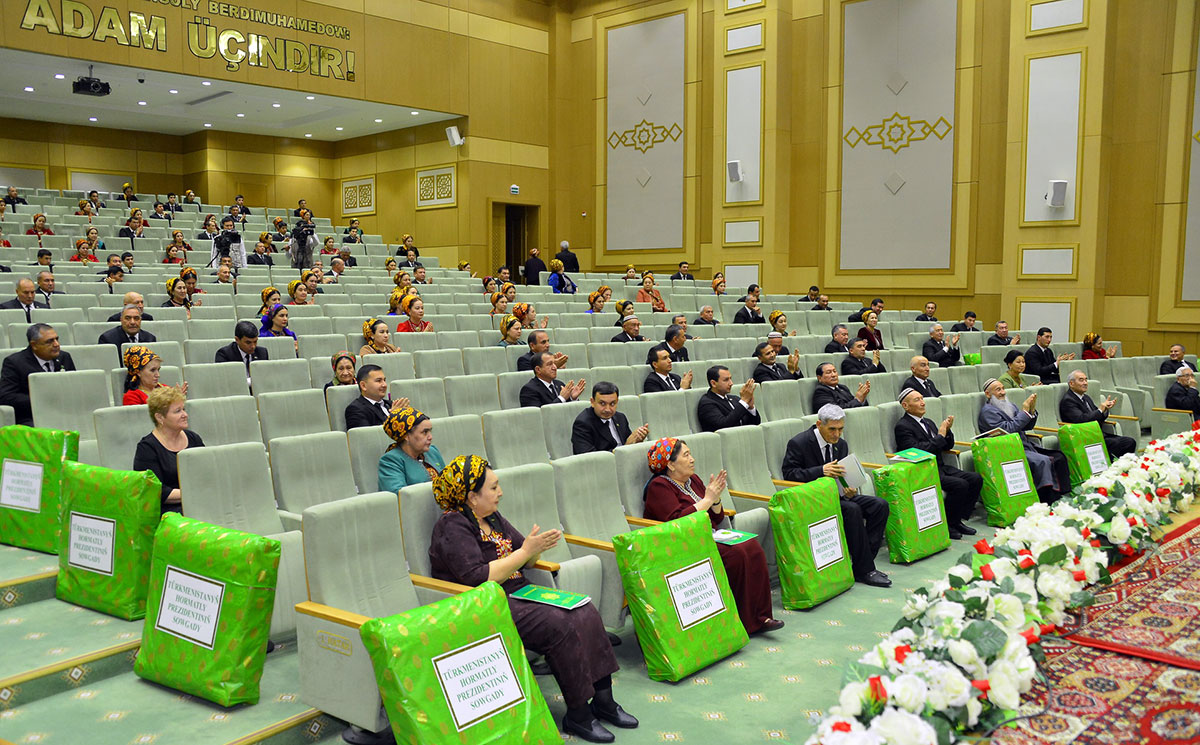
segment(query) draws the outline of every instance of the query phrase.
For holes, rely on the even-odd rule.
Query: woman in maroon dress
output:
[[[644,518],[666,522],[706,509],[714,529],[731,525],[720,502],[726,481],[726,473],[723,469],[717,476],[711,476],[707,488],[695,471],[695,462],[685,441],[674,438],[663,438],[653,444],[648,454],[649,469],[655,474],[646,485],[644,493]],[[766,555],[757,541],[752,539],[735,545],[717,544],[742,623],[749,634],[779,630],[785,622],[773,618]]]
[[[429,552],[433,577],[474,587],[488,581],[498,582],[508,595],[529,583],[521,570],[534,564],[541,552],[554,546],[561,537],[561,530],[540,531],[535,523],[527,537],[521,534],[496,511],[502,494],[496,473],[484,459],[473,455],[454,458],[433,481],[434,497],[444,512],[434,527]],[[563,731],[593,742],[613,742],[615,738],[596,718],[623,728],[635,728],[639,722],[621,708],[613,698],[611,674],[619,668],[596,606],[590,603],[569,611],[548,605],[509,598],[509,610],[525,647],[544,655],[561,690],[568,710],[562,724]]]

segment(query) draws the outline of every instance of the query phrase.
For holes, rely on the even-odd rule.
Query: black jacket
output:
[[[943,394],[937,389],[931,377],[927,378],[923,383],[914,376],[909,376],[900,387],[900,392],[907,388],[911,388],[926,397],[939,397]]]
[[[1175,375],[1179,368],[1185,365],[1190,368],[1195,372],[1197,371],[1197,366],[1189,361],[1175,362],[1167,358],[1160,366],[1159,375]]]
[[[824,353],[849,353],[848,345],[839,344],[836,340],[832,340],[825,346]]]
[[[698,316],[693,322],[694,325],[711,325],[716,326],[721,322],[715,319],[709,321],[704,319]]]
[[[677,272],[669,277],[673,280],[695,280],[695,276],[690,273],[686,274],[679,272]]]
[[[0,303],[0,309],[7,309],[24,310],[24,305],[15,297],[7,302]],[[40,302],[36,300],[32,303],[32,308],[38,308],[47,309],[50,307],[47,303]]]
[[[256,253],[251,253],[246,257],[247,264],[264,265],[273,266],[273,260],[271,256],[267,254],[260,255]]]
[[[0,369],[0,405],[13,406],[16,424],[32,426],[33,420],[29,392],[29,374],[45,372],[40,360],[36,358],[31,348],[26,348],[5,358]],[[75,366],[69,353],[62,351],[55,362],[55,370],[75,371]]]
[[[674,388],[668,386],[658,373],[652,370],[646,377],[643,384],[643,393],[667,392],[681,389],[681,376],[670,372],[668,375],[675,385]]]
[[[524,263],[524,269],[525,283],[528,285],[536,285],[540,283],[540,274],[547,271],[546,264],[538,257],[531,257]]]
[[[533,371],[533,352],[527,352],[527,353],[519,357],[517,363],[517,371]]]
[[[833,403],[844,409],[853,408],[869,405],[864,402],[860,402],[845,385],[840,383],[834,389],[820,383],[814,388],[812,403],[812,411],[816,413],[824,404]]]
[[[742,405],[739,398],[732,395],[718,396],[711,389],[702,395],[697,406],[697,414],[701,429],[705,432],[715,432],[721,429],[743,425],[754,424],[761,424],[761,416],[757,413],[751,413],[746,407]]]
[[[922,349],[922,356],[924,356],[931,362],[935,362],[942,367],[948,367],[953,366],[959,362],[961,355],[960,349],[951,346],[948,352],[945,349],[946,344],[940,343],[929,337],[924,343]]]
[[[672,349],[665,341],[649,349],[647,357],[649,361],[656,358],[658,350],[664,350],[668,352],[670,358],[674,363],[689,362],[689,353],[685,345],[677,350]]]
[[[913,319],[917,322],[929,322],[934,323],[939,322],[937,318],[933,316],[929,316],[923,313]]]
[[[1192,412],[1195,421],[1200,421],[1200,392],[1195,388],[1185,387],[1177,381],[1172,383],[1166,394],[1165,399],[1166,408],[1178,409]]]
[[[965,322],[956,322],[951,328],[950,331],[955,333],[966,332],[980,332],[981,330],[976,327],[968,327]]]
[[[120,350],[121,345],[129,343],[129,337],[124,331],[122,327],[118,326],[110,329],[99,336],[97,344],[113,344]],[[138,343],[149,343],[157,341],[155,335],[146,330],[142,330],[137,333],[138,339]]]
[[[563,249],[558,252],[555,257],[563,263],[565,273],[578,273],[580,269],[577,255],[572,252],[568,249]]]
[[[755,381],[760,383],[769,381],[782,380],[794,380],[803,378],[802,372],[798,370],[794,373],[789,372],[786,365],[777,361],[773,365],[769,366],[761,362],[758,363],[753,371],[752,376]]]
[[[848,322],[861,323],[863,322],[863,314],[872,309],[869,306],[861,308],[860,310],[854,312],[848,316]]]
[[[384,413],[378,404],[374,404],[361,395],[347,405],[345,411],[346,430],[357,427],[380,426],[386,421],[388,415]],[[389,399],[385,399],[383,403],[390,405]]]
[[[992,334],[986,341],[986,346],[1007,346],[1011,345],[1013,338],[1011,336],[1002,338],[996,334]]]
[[[1043,348],[1035,343],[1028,348],[1024,354],[1026,365],[1026,371],[1039,377],[1043,383],[1054,384],[1061,382],[1059,370],[1056,364],[1056,355],[1050,347]]]
[[[237,345],[235,341],[226,346],[219,348],[215,354],[214,363],[232,362],[243,363],[243,358],[241,350]],[[252,356],[255,361],[269,359],[269,354],[267,349],[262,346],[257,346]]]
[[[565,384],[557,379],[551,383],[559,395],[552,395],[549,391],[546,384],[535,376],[521,388],[519,396],[520,406],[525,407],[540,407],[548,404],[561,403],[559,396]]]
[[[842,360],[840,372],[841,375],[862,375],[887,372],[885,367],[882,363],[875,365],[870,358],[866,357],[860,359],[856,358],[851,355]]]
[[[631,336],[625,332],[622,331],[610,339],[611,342],[622,342],[620,343],[635,341],[646,341],[645,337],[640,335],[636,336]]]
[[[1101,424],[1106,421],[1109,414],[1100,410],[1086,393],[1082,401],[1073,391],[1067,390],[1059,401],[1059,417],[1061,421],[1068,423],[1081,423],[1094,421]]]
[[[748,307],[744,306],[739,309],[735,315],[733,322],[741,324],[757,323],[767,323],[760,310],[755,310],[751,311]]]
[[[810,482],[822,477],[825,460],[823,453],[823,443],[818,443],[818,433],[815,426],[798,434],[788,441],[781,471],[785,480],[806,483]],[[834,459],[841,460],[848,455],[849,449],[845,439],[840,439],[833,447]]]
[[[915,448],[937,455],[953,448],[955,442],[952,430],[948,430],[945,437],[937,433],[937,425],[931,420],[927,418],[922,419],[922,424],[918,424],[912,416],[905,413],[895,426],[894,431],[898,450],[902,451],[911,448]],[[932,436],[925,425],[931,426],[933,430]]]
[[[809,310],[821,310],[830,311],[834,310],[831,307],[827,306],[822,307],[822,306],[818,304],[814,304]]]
[[[613,440],[608,424],[597,416],[592,408],[588,407],[579,413],[572,426],[571,442],[574,454],[602,451],[612,451],[617,447],[625,444],[632,432],[626,416],[619,411],[614,413],[612,421],[617,431],[619,442]]]

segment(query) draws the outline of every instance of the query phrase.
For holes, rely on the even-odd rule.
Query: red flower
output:
[[[911,653],[912,649],[910,645],[899,645],[894,650],[894,655],[897,662],[903,664],[909,653]]]
[[[1091,534],[1090,528],[1085,526],[1081,531],[1081,534],[1084,539],[1090,538]]]
[[[1194,421],[1192,427],[1193,430],[1200,430],[1200,421]]]
[[[848,722],[843,721],[839,721],[834,723],[831,727],[831,731],[844,732],[850,732],[852,728]]]
[[[1108,489],[1104,487],[1100,487],[1097,489],[1097,493],[1104,497],[1108,497]]]
[[[1072,575],[1074,580],[1078,582],[1086,582],[1086,573],[1082,570],[1075,570]]]
[[[987,699],[987,693],[990,689],[990,683],[986,680],[972,680],[971,685],[980,691],[982,694],[981,698]]]
[[[1126,556],[1132,555],[1134,553],[1134,549],[1128,544],[1123,544],[1118,547],[1119,553]]]
[[[1073,564],[1077,565],[1081,562],[1080,561],[1079,557],[1073,557]]]
[[[1098,548],[1101,546],[1101,542],[1097,539],[1094,539],[1090,541],[1090,545],[1093,547]]]
[[[1024,548],[1026,549],[1021,549],[1017,551],[1017,555],[1028,556],[1033,555],[1030,549]]]
[[[990,544],[984,539],[981,539],[972,545],[979,554],[994,555],[994,550]]]
[[[1170,489],[1165,487],[1161,487],[1156,490],[1156,495],[1160,498],[1164,498],[1168,497],[1170,493]]]
[[[1036,566],[1036,561],[1030,556],[1024,556],[1020,559],[1019,564],[1020,568],[1025,569],[1029,569]]]
[[[1139,523],[1136,517],[1131,516],[1127,518],[1127,521],[1130,526],[1135,526]]]
[[[868,680],[870,696],[880,702],[886,702],[888,695],[886,689],[883,684],[880,676],[871,676]]]
[[[1041,624],[1039,628],[1042,635],[1052,633],[1055,629],[1055,625],[1052,623],[1045,624]]]
[[[1031,645],[1037,643],[1039,640],[1039,633],[1037,627],[1032,627],[1019,633],[1025,640],[1027,645]]]
[[[984,564],[980,569],[981,575],[984,580],[989,581],[994,581],[995,577],[994,571],[991,569],[990,564]]]

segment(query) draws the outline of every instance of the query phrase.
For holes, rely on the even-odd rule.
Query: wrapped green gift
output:
[[[0,542],[48,553],[58,552],[61,527],[61,500],[63,463],[78,459],[79,432],[44,429],[21,426],[0,427],[0,453],[2,457],[0,477]]]
[[[1060,450],[1068,461],[1071,484],[1073,488],[1106,469],[1110,463],[1110,459],[1099,422],[1084,422],[1086,423],[1064,424],[1060,425],[1058,432]]]
[[[949,548],[950,541],[936,460],[931,458],[918,463],[900,462],[872,471],[876,496],[887,501],[890,507],[886,530],[886,535],[890,559],[893,563],[909,563]]]
[[[388,617],[369,620],[360,627],[361,638],[372,663],[381,697],[397,743],[429,745],[524,745],[528,744],[559,745],[561,737],[529,665],[502,588],[496,582],[486,582],[473,590]]]
[[[971,446],[975,470],[983,479],[981,498],[987,512],[989,525],[1003,527],[1010,525],[1031,505],[1039,501],[1020,437],[1015,432],[1004,435],[976,439]]]
[[[737,651],[748,643],[748,636],[741,621],[712,532],[712,526],[706,511],[614,536],[613,546],[631,614],[651,679],[677,681]]]
[[[966,365],[978,365],[982,364],[982,357],[981,353],[966,353],[961,356]]]
[[[69,461],[63,467],[62,511],[63,515],[56,594],[59,599],[128,620],[144,617],[155,531],[159,522],[161,483],[151,471],[121,471]]]
[[[853,571],[846,543],[837,486],[832,478],[822,477],[775,493],[769,503],[769,512],[784,607],[791,610],[811,608],[849,589],[854,583]]]
[[[154,538],[147,608],[141,647],[133,669],[140,677],[205,699],[226,707],[241,703],[257,703],[273,608],[281,550],[280,541],[191,519],[173,512],[163,515]]]

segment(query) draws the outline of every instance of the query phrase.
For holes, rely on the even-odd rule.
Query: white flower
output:
[[[868,684],[863,682],[852,682],[846,684],[841,691],[839,698],[839,708],[843,715],[850,717],[854,717],[859,716],[862,712],[862,701],[868,690]]]
[[[1127,542],[1131,535],[1131,529],[1124,515],[1119,513],[1112,518],[1108,532],[1108,537],[1111,542],[1115,544],[1121,544]]]
[[[1045,567],[1039,572],[1036,586],[1038,591],[1046,598],[1067,601],[1078,586],[1071,574],[1061,569]]]
[[[893,679],[889,688],[889,700],[904,709],[915,714],[919,714],[923,711],[928,695],[928,686],[920,677],[910,674],[902,674]]]
[[[962,706],[971,698],[974,690],[969,681],[957,668],[949,665],[941,665],[941,669],[929,675],[928,704],[938,711],[954,706]]]
[[[1001,660],[992,665],[988,673],[989,688],[988,693],[989,700],[997,706],[1006,710],[1014,710],[1019,707],[1020,697],[1018,675],[1015,665],[1005,660]]]
[[[902,616],[908,620],[914,620],[920,617],[929,608],[929,599],[926,595],[920,594],[911,594],[909,598],[902,610]]]
[[[973,572],[971,567],[960,564],[956,564],[947,571],[947,574],[958,577],[965,582],[970,582],[973,577]]]
[[[1017,574],[1016,564],[1010,559],[1002,557],[996,557],[988,565],[994,574],[997,583],[1008,577],[1015,577]]]
[[[996,615],[993,619],[1010,634],[1019,631],[1025,622],[1025,607],[1018,597],[1010,594],[1000,594],[993,598],[994,610]]]
[[[930,625],[937,625],[945,620],[960,621],[964,619],[965,615],[965,609],[962,604],[944,600],[937,603],[927,612],[927,617]]]
[[[937,745],[937,735],[933,728],[919,717],[908,712],[888,707],[871,722],[868,732],[876,735],[889,745]]]
[[[977,723],[982,710],[982,704],[979,699],[972,697],[967,700],[966,705],[966,709],[968,717],[968,726],[975,726]]]
[[[970,675],[977,678],[982,676],[986,669],[975,648],[970,642],[957,639],[948,642],[947,647],[954,662],[966,671]]]

